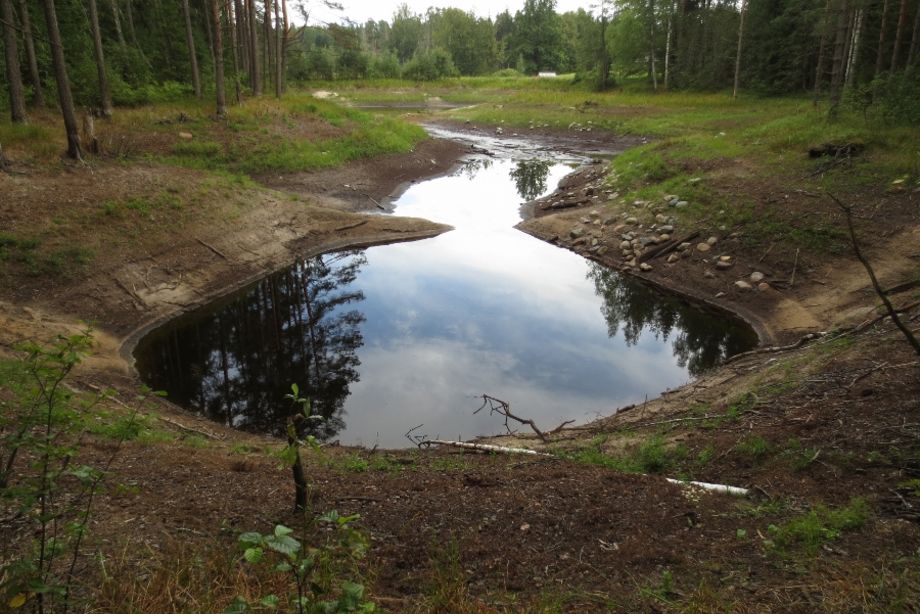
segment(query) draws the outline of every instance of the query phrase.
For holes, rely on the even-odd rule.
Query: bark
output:
[[[884,47],[885,43],[889,4],[889,0],[884,0],[880,22],[880,31],[875,64],[874,75],[876,78],[881,72],[883,67]]]
[[[743,39],[744,25],[746,10],[746,0],[742,0],[740,15],[736,56],[734,76],[733,93],[733,99],[737,97],[739,86],[741,67],[741,60],[743,45]]]
[[[655,62],[655,0],[649,0],[649,70],[654,90],[658,91],[657,72]]]
[[[239,67],[240,63],[239,54],[239,50],[237,46],[237,32],[235,19],[237,15],[234,12],[234,5],[227,1],[226,6],[227,24],[228,22],[231,41],[231,47],[233,51],[232,57],[233,75],[235,99],[238,106],[242,103],[240,80],[240,72]]]
[[[235,18],[236,38],[240,63],[242,72],[249,73],[248,54],[248,45],[246,21],[246,15],[243,6],[242,0],[233,0],[233,6]]]
[[[250,77],[252,92],[254,96],[259,96],[262,92],[258,52],[258,42],[256,18],[255,5],[255,0],[246,0],[247,4],[249,32],[250,54]]]
[[[113,110],[111,91],[108,81],[101,35],[97,5],[96,0],[88,0],[89,8],[89,16],[91,31],[93,42],[94,56],[97,68],[97,73],[101,111],[102,116],[107,118],[111,117]]]
[[[126,12],[128,32],[131,43],[135,48],[139,48],[136,33],[133,17],[133,8],[132,10],[133,0],[126,0],[125,4],[126,8]]]
[[[279,1],[275,0],[274,3],[275,35],[275,92],[276,98],[280,98],[283,90],[282,81],[282,63],[281,59],[283,42],[282,39],[282,31],[280,18]]]
[[[282,92],[286,91],[286,80],[287,54],[290,43],[290,32],[291,32],[287,6],[287,0],[281,0],[283,25],[283,37],[281,51],[281,70]]]
[[[663,86],[665,91],[669,90],[670,80],[670,68],[672,49],[673,14],[673,2],[669,9],[667,28],[664,64],[664,81]]]
[[[226,104],[224,86],[223,53],[219,0],[209,0],[210,3],[214,45],[213,53],[215,58],[214,66],[216,97],[216,115],[221,118],[226,116],[227,111]]]
[[[0,0],[0,17],[2,17],[6,75],[10,102],[11,118],[12,123],[26,123],[28,119],[26,112],[24,93],[19,62],[17,38],[14,22],[12,0]]]
[[[186,41],[187,45],[190,62],[193,87],[196,98],[201,98],[202,94],[201,82],[193,32],[189,4],[188,0],[182,0],[182,7],[185,24]]]
[[[907,60],[907,66],[912,66],[916,57],[917,57],[918,47],[920,47],[920,21],[920,6],[918,6],[915,16],[910,47]]]
[[[207,42],[207,48],[213,64],[215,60],[213,51],[214,47],[214,41],[212,32],[210,0],[201,0],[201,5],[202,11],[199,13],[204,16],[203,20],[204,24]]]
[[[20,0],[20,17],[22,25],[23,35],[23,39],[25,44],[30,73],[30,77],[33,88],[33,104],[37,107],[45,107],[45,101],[43,87],[41,81],[31,26],[31,20],[27,0]]]
[[[51,50],[60,106],[64,121],[68,146],[66,155],[73,159],[82,159],[82,153],[79,138],[79,131],[67,71],[66,63],[57,20],[54,0],[43,0],[43,6]]]
[[[272,61],[272,54],[273,42],[271,22],[271,0],[264,0],[264,13],[263,18],[264,40],[264,71],[266,86],[266,90],[273,78]]]
[[[113,18],[113,22],[116,30],[116,35],[120,45],[125,48],[126,44],[121,23],[120,12],[118,8],[118,0],[110,0],[110,6]]]
[[[856,11],[855,20],[851,42],[849,58],[849,64],[846,73],[846,78],[845,83],[847,87],[851,86],[853,82],[859,55],[861,37],[864,21],[864,11],[860,9]]]
[[[825,7],[823,23],[816,65],[813,100],[813,105],[817,106],[820,96],[822,80],[824,76],[825,50],[830,19],[830,12],[831,0],[827,0]]]
[[[908,5],[907,0],[901,0],[899,17],[896,29],[896,32],[890,67],[890,71],[893,72],[898,68],[900,52],[907,23]]]
[[[838,10],[833,59],[831,79],[830,100],[831,104],[829,112],[833,118],[837,115],[839,108],[843,78],[845,54],[847,42],[848,19],[847,18],[847,0],[842,0],[840,8]]]
[[[299,512],[306,510],[308,501],[308,488],[301,456],[296,440],[289,436],[288,441],[289,445],[294,447],[295,453],[294,462],[292,465],[292,474],[295,487],[294,506],[294,510]]]

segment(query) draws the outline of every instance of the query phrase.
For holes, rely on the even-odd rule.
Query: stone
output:
[[[656,222],[660,223],[664,224],[663,223],[667,222],[668,218],[666,215],[660,213],[655,216],[655,218]]]
[[[602,219],[602,223],[605,225],[612,225],[616,223],[617,219],[615,216],[607,216],[603,218]]]
[[[636,217],[631,216],[626,218],[625,222],[628,224],[632,225],[637,223],[638,221]]]
[[[670,235],[666,233],[663,233],[658,236],[658,241],[659,243],[664,242],[670,240]]]
[[[675,208],[684,208],[688,206],[689,205],[688,201],[682,200],[677,202],[674,205]]]
[[[647,272],[653,270],[653,266],[645,262],[644,262],[640,264],[640,270]]]
[[[707,269],[708,270],[705,270],[703,274],[705,278],[710,279],[714,278],[716,276],[715,275],[712,271]]]
[[[720,270],[725,270],[729,269],[733,267],[733,265],[730,261],[726,261],[720,260],[716,263],[716,268]]]
[[[677,253],[673,253],[668,256],[667,261],[669,263],[674,263],[681,259],[680,258],[680,257]]]
[[[711,247],[711,245],[707,243],[699,243],[697,246],[697,250],[704,253],[710,251]]]
[[[691,247],[691,243],[687,242],[682,242],[684,243],[679,244],[677,248],[678,251],[682,251],[682,252],[687,250]]]
[[[700,183],[703,179],[700,177],[695,177],[688,180],[688,184],[693,185]]]
[[[601,245],[597,251],[597,255],[601,256],[605,255],[608,251],[608,247],[605,245]]]
[[[714,236],[710,236],[706,241],[710,246],[714,246],[718,242],[718,238]]]
[[[583,224],[589,224],[593,221],[590,218],[585,216],[585,217],[580,218],[579,221]]]
[[[504,132],[502,127],[496,127],[495,132],[496,134],[500,135],[504,134],[502,133]]]
[[[745,292],[750,291],[754,288],[750,284],[742,280],[734,282],[735,288],[739,290]]]
[[[597,238],[592,238],[591,241],[591,246],[597,246],[599,242]]]
[[[570,230],[569,235],[572,239],[577,239],[583,237],[586,231],[584,227],[580,226],[575,226]]]
[[[594,209],[589,212],[589,216],[593,218],[599,218],[600,214],[598,210]]]
[[[619,246],[621,250],[626,250],[630,249],[631,245],[630,241],[628,240],[623,240],[620,244]]]
[[[715,294],[715,298],[718,299],[723,297],[727,294],[726,293],[721,291]]]
[[[595,219],[592,223],[592,225],[597,226],[601,226],[602,224],[601,220],[599,219]]]
[[[770,290],[771,288],[770,284],[769,284],[765,282],[762,282],[758,284],[758,290],[762,292]]]
[[[763,273],[756,271],[751,273],[750,277],[750,281],[754,283],[758,283],[764,280],[765,276]]]
[[[673,233],[675,227],[671,224],[665,224],[659,228],[660,232],[664,233],[669,234]]]
[[[720,255],[719,257],[719,261],[724,262],[731,262],[732,258],[730,255]]]
[[[178,135],[180,139],[189,140],[193,139],[193,135],[191,133],[187,132],[179,132]]]

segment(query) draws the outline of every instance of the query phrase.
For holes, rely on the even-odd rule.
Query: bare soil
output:
[[[857,333],[833,334],[786,352],[752,354],[706,374],[689,385],[586,426],[561,432],[545,447],[524,432],[495,441],[568,453],[594,447],[609,455],[626,454],[653,435],[685,450],[684,460],[670,469],[685,477],[752,488],[746,501],[669,484],[660,476],[633,475],[570,460],[426,450],[372,451],[330,447],[308,458],[314,509],[358,513],[373,542],[365,571],[382,607],[394,611],[673,611],[688,603],[695,611],[788,612],[888,611],[900,603],[907,612],[920,596],[915,564],[920,541],[917,489],[904,484],[919,475],[920,362],[886,320]],[[44,339],[94,323],[97,349],[72,382],[80,390],[115,386],[127,402],[138,385],[127,351],[143,331],[302,256],[332,249],[433,236],[446,228],[426,221],[352,212],[377,210],[402,183],[447,171],[464,151],[453,143],[429,141],[407,156],[394,156],[318,173],[258,178],[263,186],[210,185],[201,173],[151,165],[76,167],[0,175],[0,226],[14,230],[41,229],[45,245],[65,245],[73,229],[97,228],[92,266],[50,281],[17,269],[0,276],[0,342],[8,348],[21,339]],[[163,611],[142,588],[151,586],[176,543],[233,549],[238,532],[297,522],[290,511],[293,488],[287,471],[263,451],[280,447],[280,441],[231,431],[158,400],[154,422],[187,442],[127,443],[112,468],[114,487],[101,496],[93,520],[93,547],[119,559],[126,565],[117,591],[94,592],[97,610]],[[845,254],[836,256],[753,251],[737,236],[702,226],[703,237],[719,235],[714,251],[691,252],[674,263],[652,260],[652,271],[625,270],[666,287],[748,318],[767,344],[792,342],[808,332],[840,330],[876,315],[877,301],[859,264]],[[916,193],[853,195],[887,213],[866,221],[868,251],[886,287],[916,277],[919,241]],[[600,192],[579,207],[528,219],[521,229],[618,269],[627,264],[618,255],[622,223],[592,223],[627,211]],[[855,496],[868,500],[872,514],[862,526],[828,540],[814,552],[768,548],[771,529],[804,514],[816,503],[843,507]],[[717,190],[757,190],[764,202],[782,197],[794,214],[815,208],[815,200],[786,186],[763,185],[729,167]],[[165,194],[180,195],[180,207],[122,211],[115,223],[92,225],[102,202]],[[105,458],[112,443],[93,438],[80,452],[81,461]],[[769,288],[740,292],[732,283],[762,271]],[[569,230],[587,224],[599,244],[575,243]],[[192,594],[170,604],[177,611],[200,611]],[[714,272],[713,257],[730,254],[733,268]],[[90,582],[99,575],[94,560],[86,560],[82,577]],[[593,180],[567,182],[566,194],[585,189]],[[900,307],[912,301],[910,290],[892,297]],[[0,536],[15,534],[16,523],[0,526]],[[644,208],[642,224],[651,224],[656,211]],[[915,330],[918,316],[915,308],[905,316]],[[758,436],[765,446],[746,445]]]

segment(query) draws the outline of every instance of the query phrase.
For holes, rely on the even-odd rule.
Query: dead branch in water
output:
[[[860,249],[852,219],[852,207],[845,204],[832,194],[828,192],[828,196],[835,202],[844,213],[854,254],[864,267],[875,291],[884,304],[890,317],[895,325],[903,334],[905,338],[919,356],[920,354],[920,343],[911,331],[903,324],[891,302],[879,282],[872,267]]]

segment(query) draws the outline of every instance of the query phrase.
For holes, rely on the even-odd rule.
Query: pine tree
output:
[[[12,123],[26,123],[28,119],[26,112],[23,87],[21,76],[18,53],[17,37],[14,22],[11,0],[0,0],[0,16],[3,22],[3,32],[7,81],[10,103],[11,117]]]

